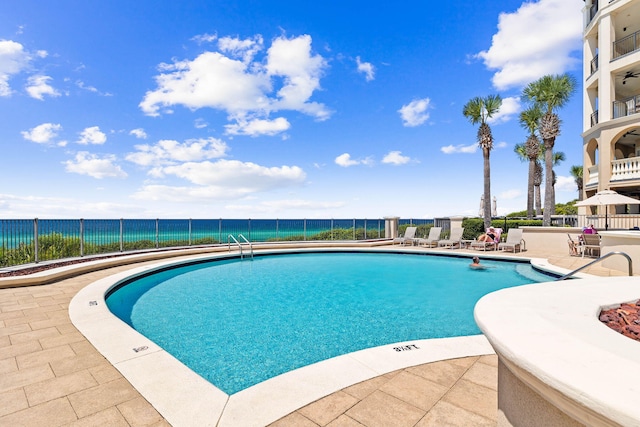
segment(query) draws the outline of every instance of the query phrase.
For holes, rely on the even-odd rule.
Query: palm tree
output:
[[[552,157],[553,159],[553,165],[554,167],[558,165],[561,161],[565,161],[566,157],[564,153],[562,152],[554,152]],[[555,212],[555,185],[557,181],[557,177],[554,170],[552,170],[552,175],[553,173],[552,180],[553,184],[552,199],[552,206],[554,206],[554,214]]]
[[[536,216],[542,216],[541,188],[543,177],[543,168],[540,161],[536,160],[535,165],[534,187],[535,195],[535,206]]]
[[[521,112],[519,121],[521,126],[529,132],[526,143],[521,147],[522,154],[518,152],[520,144],[516,144],[516,153],[529,162],[527,194],[527,217],[531,219],[534,215],[534,190],[535,162],[540,158],[541,147],[539,139],[535,133],[542,115],[542,110],[535,105]]]
[[[483,173],[484,177],[484,225],[485,229],[489,227],[491,223],[491,205],[490,176],[490,152],[493,147],[493,138],[490,127],[487,122],[500,108],[503,99],[498,95],[490,95],[484,98],[476,97],[467,102],[463,109],[463,114],[473,125],[480,124],[477,134],[478,143],[483,152],[484,164],[484,169]]]
[[[547,226],[551,225],[551,215],[556,211],[553,202],[553,150],[556,138],[560,133],[560,120],[555,111],[564,106],[568,101],[575,90],[576,82],[574,77],[566,73],[561,75],[547,75],[534,82],[530,83],[523,91],[524,98],[543,109],[544,113],[539,124],[539,132],[544,144],[545,152],[545,196],[543,216],[543,225]]]
[[[570,172],[574,179],[577,186],[578,192],[578,200],[580,201],[582,200],[583,180],[583,166],[577,166],[575,165],[571,167]]]

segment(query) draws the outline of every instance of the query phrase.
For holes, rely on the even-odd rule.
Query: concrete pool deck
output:
[[[140,393],[89,342],[71,323],[68,311],[69,302],[81,289],[101,278],[158,262],[149,261],[133,265],[113,267],[88,273],[40,286],[0,289],[0,425],[127,425],[170,425]],[[272,425],[277,426],[362,425],[366,426],[383,425],[495,425],[497,413],[497,357],[493,355],[463,357],[451,356],[446,360],[399,369],[343,388],[310,404],[286,414]],[[550,264],[570,270],[586,264],[592,260],[552,253],[547,249],[538,251],[532,248],[523,254],[527,257],[546,257]],[[593,266],[585,272],[600,276],[623,275],[616,271]],[[470,251],[483,257],[492,254]]]

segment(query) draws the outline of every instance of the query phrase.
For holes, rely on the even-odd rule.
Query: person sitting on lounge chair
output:
[[[493,227],[489,227],[489,228],[486,233],[483,233],[483,234],[479,236],[477,240],[480,242],[495,242],[496,237],[497,233]]]

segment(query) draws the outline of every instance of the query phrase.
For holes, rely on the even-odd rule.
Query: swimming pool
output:
[[[328,358],[370,347],[420,339],[480,334],[473,320],[473,306],[480,297],[497,289],[548,280],[550,276],[536,271],[527,263],[483,261],[490,269],[478,271],[468,268],[469,258],[381,253],[347,253],[343,252],[260,256],[251,261],[235,259],[195,264],[169,269],[127,282],[110,292],[107,303],[112,312],[226,393],[232,394],[279,374]]]

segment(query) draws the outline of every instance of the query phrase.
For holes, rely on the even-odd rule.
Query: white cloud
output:
[[[163,167],[160,172],[165,176],[171,175],[186,180],[196,186],[147,185],[135,194],[135,198],[151,200],[194,201],[209,201],[213,199],[234,199],[248,196],[254,193],[267,191],[301,184],[306,178],[305,172],[297,166],[267,167],[248,162],[221,159],[215,162],[206,161],[202,162],[190,162],[179,165]]]
[[[499,141],[501,142],[496,142],[493,147],[494,149],[499,148],[504,148],[508,147],[508,143],[504,141]]]
[[[208,127],[208,123],[204,119],[200,118],[197,118],[194,122],[194,127],[198,129],[202,129]]]
[[[231,56],[237,58],[241,58],[243,62],[250,63],[258,52],[263,49],[264,42],[262,36],[258,35],[251,39],[246,39],[242,40],[237,38],[227,37],[223,37],[218,40],[218,45],[221,52],[227,53]]]
[[[375,76],[375,68],[371,63],[367,62],[361,62],[361,60],[359,56],[356,59],[358,72],[365,74],[365,77],[366,81],[370,81],[374,80]]]
[[[382,163],[388,164],[399,165],[405,164],[409,162],[411,157],[403,156],[400,151],[391,151],[384,156],[382,160]]]
[[[205,43],[209,43],[214,41],[217,39],[217,35],[213,35],[207,34],[206,33],[202,35],[197,35],[192,38],[192,40],[197,42],[198,44]]]
[[[274,39],[264,58],[252,58],[261,48],[262,38],[257,36],[249,40],[222,38],[219,44],[222,52],[205,52],[191,60],[176,61],[171,64],[159,64],[161,74],[155,77],[158,89],[146,93],[139,106],[146,115],[154,116],[171,112],[171,106],[181,105],[192,110],[208,107],[226,112],[232,123],[230,130],[244,134],[244,124],[256,123],[257,127],[248,133],[264,131],[268,136],[284,130],[282,119],[269,120],[269,114],[276,111],[298,111],[323,121],[330,116],[330,111],[322,104],[310,101],[311,95],[320,88],[320,78],[327,64],[323,57],[311,54],[311,36],[305,35],[291,39],[282,37]],[[271,122],[278,126],[259,126]],[[235,59],[234,56],[242,56],[241,60]]]
[[[428,98],[415,100],[404,106],[397,112],[399,112],[405,127],[414,127],[423,124],[429,117],[428,109],[430,104],[430,99]]]
[[[78,152],[75,157],[75,159],[64,162],[66,171],[83,175],[87,175],[97,179],[107,178],[108,177],[123,178],[128,175],[116,164],[115,165],[116,157],[112,155],[107,155],[102,158],[94,154],[86,152]]]
[[[192,139],[188,140],[183,143],[173,140],[161,140],[155,145],[144,144],[135,146],[136,152],[128,154],[125,159],[141,166],[147,166],[170,165],[180,162],[190,162],[223,157],[225,156],[228,149],[227,144],[220,140],[211,137],[207,139]]]
[[[459,153],[472,154],[476,152],[478,148],[478,144],[473,144],[471,145],[450,145],[441,147],[441,151],[446,154],[452,154]]]
[[[506,122],[510,120],[513,116],[518,114],[521,110],[520,97],[508,97],[502,99],[502,103],[500,108],[497,113],[486,121],[490,124],[498,124]]]
[[[107,138],[105,133],[101,132],[98,126],[89,127],[84,129],[80,134],[80,139],[76,142],[79,144],[86,145],[90,144],[99,145],[106,143]]]
[[[225,125],[226,134],[235,135],[246,135],[254,137],[262,135],[268,135],[273,136],[290,129],[290,123],[284,118],[280,117],[273,120],[267,120],[257,119],[249,121],[239,120],[238,123]]]
[[[336,157],[334,161],[337,165],[344,167],[348,167],[358,165],[373,165],[373,160],[369,157],[362,159],[355,160],[351,158],[350,154],[345,153]]]
[[[21,132],[24,139],[34,142],[39,143],[48,143],[55,138],[58,134],[58,132],[62,130],[62,126],[60,124],[46,123],[42,124],[30,129],[29,131],[25,131]]]
[[[536,2],[524,2],[516,12],[500,14],[497,33],[492,37],[492,45],[488,50],[478,53],[477,57],[481,58],[488,69],[497,70],[492,79],[494,87],[499,90],[515,87],[523,87],[547,74],[559,74],[579,66],[581,61],[579,54],[582,46],[582,10],[585,2],[578,0],[541,0]]]
[[[571,176],[562,176],[556,175],[556,182],[555,187],[556,191],[569,192],[574,192],[577,199],[577,184],[575,183],[575,179]]]
[[[510,189],[512,190],[507,190],[502,192],[497,196],[497,200],[511,200],[516,199],[522,196],[523,194],[524,193],[520,190],[516,189]]]
[[[146,139],[148,136],[144,130],[143,128],[137,128],[130,131],[129,134],[134,136],[139,139]]]
[[[44,100],[43,95],[48,95],[54,97],[60,96],[60,93],[54,88],[48,84],[49,80],[53,80],[50,76],[39,75],[29,77],[26,88],[26,90],[31,97],[40,100]]]
[[[284,211],[292,211],[301,210],[305,212],[323,210],[328,210],[337,209],[345,206],[345,202],[321,202],[297,199],[293,199],[291,200],[284,200],[266,201],[259,203],[255,203],[243,205],[239,204],[230,205],[226,205],[225,209],[232,211],[242,212],[244,214],[249,212],[255,215],[256,212],[267,214],[280,214]]]
[[[28,66],[32,58],[24,49],[23,45],[17,42],[9,40],[0,40],[0,96],[6,97],[11,95],[12,91],[9,85],[9,81],[12,76],[18,74]]]

